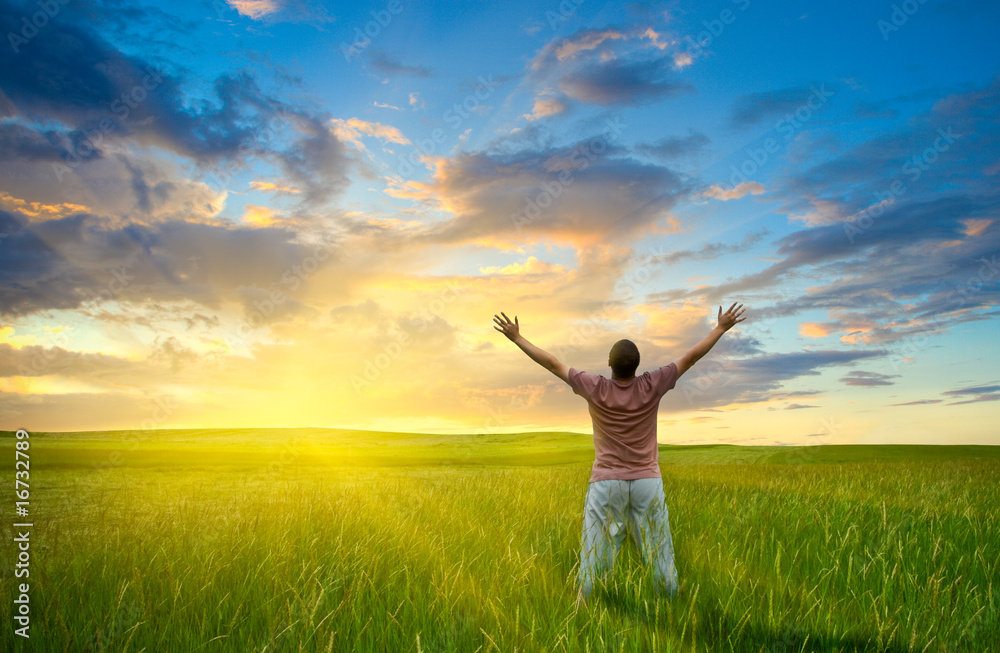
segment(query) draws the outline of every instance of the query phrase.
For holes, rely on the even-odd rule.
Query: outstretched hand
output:
[[[512,341],[519,337],[519,325],[516,315],[513,322],[507,317],[505,313],[501,312],[503,319],[501,319],[499,315],[494,315],[495,329],[499,331]]]
[[[746,309],[743,304],[739,304],[738,308],[736,302],[723,314],[721,305],[719,306],[718,319],[718,326],[727,331],[736,324],[746,319],[745,317],[737,319]]]

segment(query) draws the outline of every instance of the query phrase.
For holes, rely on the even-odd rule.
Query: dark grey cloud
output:
[[[713,350],[714,358],[700,361],[678,381],[677,389],[687,405],[701,408],[741,403],[771,402],[777,399],[790,399],[820,394],[819,390],[788,388],[789,383],[821,375],[823,367],[848,365],[885,356],[888,352],[883,349],[814,350],[782,353],[758,354],[756,350],[729,347],[717,353]]]
[[[32,161],[41,161],[60,162],[65,161],[70,152],[76,148],[70,143],[66,135],[55,130],[36,130],[21,124],[10,122],[0,123],[0,160],[26,159]],[[90,156],[96,156],[95,152]]]
[[[705,134],[692,130],[686,136],[678,137],[665,137],[652,143],[640,143],[635,148],[639,153],[665,161],[670,161],[702,153],[711,140]]]
[[[569,98],[587,104],[606,106],[634,106],[654,102],[680,94],[695,91],[694,87],[682,78],[675,69],[673,56],[653,47],[642,38],[640,30],[610,26],[600,29],[581,29],[565,37],[554,39],[541,49],[532,60],[527,78],[539,90],[554,88]]]
[[[212,166],[242,167],[255,157],[277,161],[304,188],[303,200],[309,204],[321,203],[346,187],[351,158],[347,150],[328,129],[329,116],[290,103],[261,88],[255,76],[247,71],[226,72],[213,81],[209,98],[190,98],[183,89],[186,80],[165,65],[124,53],[96,33],[57,14],[39,36],[21,45],[17,53],[11,47],[0,48],[0,88],[6,114],[17,118],[17,124],[5,123],[0,133],[0,152],[31,161],[62,161],[71,168],[103,156],[109,142],[118,138],[161,147],[196,162],[203,169]],[[20,31],[17,21],[21,13],[4,2],[0,6],[0,32]]]
[[[102,378],[121,375],[136,364],[126,359],[101,353],[91,353],[71,351],[59,346],[49,347],[34,345],[25,346],[19,349],[5,343],[0,343],[0,377],[21,376],[40,376],[50,374],[65,374],[98,378]]]
[[[673,57],[667,56],[646,60],[628,60],[616,59],[600,62],[589,61],[586,67],[581,66],[563,74],[558,83],[559,90],[569,97],[581,102],[606,106],[619,105],[633,106],[652,102],[672,96],[694,91],[694,86],[679,79],[673,71]]]
[[[350,182],[348,175],[353,159],[344,144],[336,138],[328,127],[330,116],[315,116],[300,111],[287,115],[298,135],[288,148],[274,153],[273,157],[279,164],[294,186],[302,191],[301,197],[305,204],[315,206],[323,203],[347,189]]]
[[[797,352],[770,354],[742,360],[736,363],[737,369],[750,375],[764,377],[772,381],[788,379],[806,375],[820,375],[816,368],[833,365],[845,365],[861,360],[883,356],[888,352],[884,350],[814,350]]]
[[[781,89],[747,94],[738,97],[735,101],[731,113],[730,124],[736,128],[747,128],[761,123],[769,119],[793,113],[800,107],[806,104],[813,92],[810,87],[789,87]]]
[[[406,64],[398,60],[393,58],[383,51],[377,50],[373,50],[368,53],[369,62],[373,69],[382,74],[393,76],[408,76],[422,78],[428,78],[432,76],[433,72],[430,68],[422,66]]]
[[[290,290],[287,274],[295,275],[296,267],[316,253],[316,247],[297,243],[295,232],[282,228],[246,228],[175,221],[146,225],[133,223],[114,226],[97,217],[83,213],[32,224],[21,214],[0,211],[0,313],[15,316],[50,309],[79,309],[87,301],[112,299],[137,303],[188,300],[216,309],[223,300],[248,300],[247,288]],[[327,252],[330,261],[336,254]]]
[[[1000,400],[1000,385],[981,385],[979,386],[971,386],[954,390],[942,392],[941,394],[947,397],[961,399],[960,401],[953,401],[946,405],[957,405]]]
[[[849,386],[889,386],[895,383],[889,379],[901,376],[897,374],[889,375],[879,373],[856,370],[850,372],[847,376],[839,378],[839,380]]]
[[[707,244],[696,250],[682,250],[657,256],[651,259],[651,263],[667,265],[672,265],[687,260],[711,260],[727,254],[740,254],[760,241],[771,232],[765,228],[751,233],[743,237],[739,243],[731,244],[719,242]]]
[[[689,184],[670,168],[642,162],[627,156],[627,151],[615,142],[621,136],[610,129],[602,135],[564,145],[528,145],[520,141],[512,148],[499,145],[490,149],[459,154],[440,167],[436,181],[430,188],[429,200],[445,201],[456,208],[454,217],[426,228],[417,238],[430,242],[462,242],[499,237],[518,241],[546,238],[575,242],[628,239],[636,229],[661,219],[664,212],[690,193]]]
[[[815,200],[829,202],[827,220],[777,239],[777,259],[764,268],[706,289],[665,291],[653,298],[659,301],[675,301],[699,297],[714,301],[756,293],[773,297],[786,281],[798,279],[816,280],[805,293],[775,301],[769,297],[756,311],[759,319],[793,316],[804,311],[827,310],[831,319],[824,321],[870,344],[881,345],[904,340],[919,340],[918,347],[930,346],[921,340],[964,322],[995,319],[1000,298],[1000,195],[984,170],[994,169],[1000,162],[1000,77],[981,87],[946,94],[906,123],[835,156],[789,166],[769,187],[769,196],[784,204],[781,210],[795,216],[815,210]],[[876,202],[890,195],[893,181],[906,186],[892,201],[875,207]],[[926,155],[923,167],[913,161]]]
[[[166,147],[185,156],[208,160],[236,154],[241,143],[263,128],[276,111],[275,103],[261,92],[248,74],[221,75],[213,85],[218,102],[215,106],[203,103],[198,109],[186,107],[179,79],[139,58],[126,55],[87,29],[60,21],[57,16],[46,26],[44,34],[21,46],[19,54],[11,48],[0,48],[0,87],[23,119],[41,122],[57,120],[69,128],[106,137],[131,137]],[[6,33],[16,27],[15,15],[4,15],[0,20],[0,31]]]

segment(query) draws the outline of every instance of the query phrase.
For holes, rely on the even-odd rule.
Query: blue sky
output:
[[[1000,6],[976,1],[812,4],[733,2],[328,3],[220,0],[196,3],[4,3],[0,83],[0,385],[2,426],[67,430],[183,426],[317,425],[448,431],[590,428],[583,402],[490,329],[493,312],[519,313],[527,337],[579,368],[607,374],[606,351],[619,336],[637,340],[646,369],[673,361],[710,331],[718,305],[744,301],[749,315],[661,404],[661,441],[766,443],[901,441],[998,443],[991,411],[1000,394],[996,370],[1000,54],[995,45]]]

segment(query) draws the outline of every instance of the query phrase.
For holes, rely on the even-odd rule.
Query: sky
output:
[[[246,0],[158,3],[0,0],[0,395],[0,428],[57,431],[199,427],[333,427],[447,433],[591,431],[586,402],[492,328],[494,313],[517,314],[523,336],[574,368],[609,377],[608,350],[621,337],[637,342],[641,373],[673,362],[712,331],[720,305],[746,304],[745,318],[660,401],[658,436],[661,443],[813,444],[870,443],[998,444],[1000,251],[1000,5],[982,0],[823,3],[542,1],[513,3],[481,2]]]

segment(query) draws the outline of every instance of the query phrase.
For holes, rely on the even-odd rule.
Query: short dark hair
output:
[[[629,378],[633,376],[640,362],[640,355],[637,347],[631,340],[623,339],[615,343],[610,352],[610,365],[615,376],[622,378]]]

